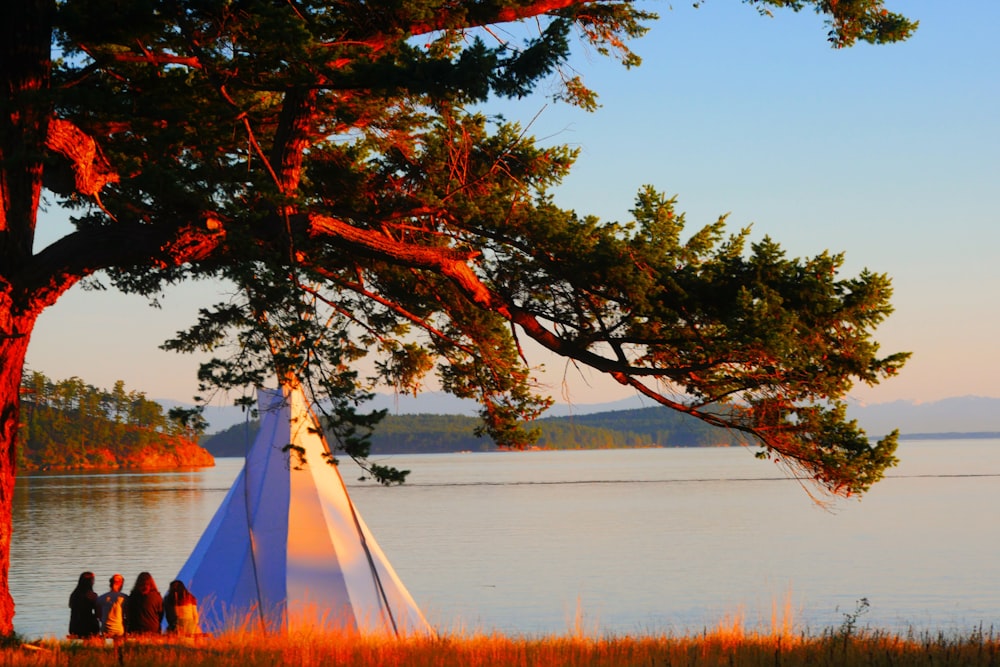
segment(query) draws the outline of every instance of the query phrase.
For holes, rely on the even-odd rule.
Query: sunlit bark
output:
[[[16,313],[17,287],[10,282],[10,275],[29,261],[32,249],[36,219],[41,193],[43,170],[43,149],[49,118],[49,108],[42,97],[49,81],[50,20],[52,5],[46,0],[3,3],[0,9],[0,158],[0,636],[13,634],[14,603],[8,585],[19,407],[19,389],[24,361],[35,318]]]
[[[27,334],[12,337],[0,338],[0,635],[7,636],[13,633],[14,603],[10,593],[8,582],[12,533],[12,516],[16,471],[17,434],[19,419],[19,393],[22,371],[29,340]],[[14,323],[17,329],[30,330],[33,323],[22,321]]]

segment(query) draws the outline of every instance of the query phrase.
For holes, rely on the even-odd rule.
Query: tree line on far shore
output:
[[[162,405],[146,398],[145,392],[127,389],[120,379],[111,390],[98,388],[77,377],[54,381],[39,371],[26,372],[21,384],[20,446],[18,450],[18,468],[24,470],[73,469],[158,468],[213,465],[213,457],[243,456],[258,430],[258,422],[243,423],[209,436],[201,436],[206,423],[190,410],[175,408],[165,412]],[[535,422],[541,432],[535,447],[554,450],[671,447],[729,446],[739,443],[738,436],[662,407],[653,407],[564,417],[541,418]],[[377,424],[372,437],[372,454],[435,453],[466,451],[495,451],[499,448],[491,438],[474,434],[480,420],[465,415],[411,414],[386,416]]]
[[[190,465],[213,465],[213,457],[196,444],[205,423],[189,411],[173,409],[166,414],[160,404],[146,398],[143,392],[126,389],[123,381],[117,381],[111,391],[95,387],[76,377],[55,381],[36,371],[24,373],[20,391],[21,410],[18,467],[24,470],[114,468],[160,468]]]
[[[575,416],[541,418],[534,423],[541,430],[535,448],[552,450],[675,447],[727,446],[740,444],[739,435],[658,406],[649,408],[606,412]],[[492,439],[473,433],[480,422],[477,418],[463,415],[411,414],[385,416],[373,430],[371,451],[373,455],[392,454],[442,453],[464,451],[495,451],[499,448]],[[257,434],[258,422],[237,425],[204,438],[201,444],[216,457],[242,457]]]

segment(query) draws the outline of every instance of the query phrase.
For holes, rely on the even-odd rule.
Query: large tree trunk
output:
[[[30,335],[37,317],[37,308],[21,310],[33,297],[20,283],[32,259],[34,233],[42,185],[43,157],[51,109],[48,92],[49,84],[53,0],[18,0],[0,2],[0,637],[13,634],[14,605],[8,583],[19,415],[19,388]]]
[[[0,408],[0,636],[10,636],[14,631],[14,602],[10,593],[8,577],[9,573],[12,532],[12,515],[15,483],[19,416],[19,391],[23,367],[29,339],[27,335],[0,339]]]
[[[30,259],[42,184],[43,158],[51,108],[49,99],[52,4],[49,0],[21,0],[0,3],[0,279],[10,280],[10,276]]]

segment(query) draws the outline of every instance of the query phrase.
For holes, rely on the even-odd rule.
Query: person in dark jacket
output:
[[[150,573],[142,572],[138,576],[134,586],[128,597],[127,624],[128,634],[141,635],[160,634],[164,614],[162,598]]]
[[[69,636],[73,638],[89,638],[100,634],[100,616],[97,606],[97,595],[94,589],[95,577],[94,573],[88,571],[81,574],[76,587],[70,595],[69,600],[70,615],[69,630]]]

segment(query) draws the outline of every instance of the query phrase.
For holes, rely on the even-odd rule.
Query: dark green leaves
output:
[[[499,97],[522,98],[553,78],[564,86],[554,95],[593,110],[597,98],[577,73],[565,71],[571,45],[579,38],[630,67],[640,62],[627,43],[645,32],[654,15],[622,0],[559,3],[398,0],[358,3],[185,0],[132,4],[103,24],[90,9],[111,10],[108,0],[67,0],[58,4],[57,21],[64,58],[54,70],[56,112],[95,138],[119,178],[101,191],[101,204],[78,218],[80,233],[116,239],[115,252],[94,252],[86,271],[105,269],[119,287],[152,295],[165,283],[192,276],[226,280],[234,288],[233,300],[202,312],[197,323],[166,346],[179,351],[209,349],[218,354],[198,376],[206,388],[232,389],[272,382],[301,383],[325,411],[337,449],[363,461],[378,414],[364,415],[358,406],[378,383],[416,392],[434,369],[444,390],[481,401],[484,432],[504,446],[522,447],[536,436],[525,425],[548,405],[533,392],[532,373],[520,343],[526,337],[574,362],[593,367],[663,404],[741,433],[836,494],[863,492],[892,461],[890,441],[872,448],[855,425],[845,422],[840,402],[855,382],[875,383],[899,370],[907,354],[881,355],[872,332],[891,311],[889,279],[872,271],[844,278],[840,254],[791,259],[771,238],[752,242],[749,230],[727,231],[724,217],[691,231],[673,199],[648,186],[639,191],[630,219],[611,223],[555,205],[552,193],[576,157],[568,146],[541,146],[520,127],[469,113],[465,107]],[[904,39],[916,25],[884,9],[882,0],[746,0],[761,11],[813,9],[826,17],[836,46]],[[396,473],[371,465],[369,472],[383,481],[397,481]],[[375,358],[368,378],[358,368],[367,354]]]
[[[918,22],[911,20],[900,14],[888,11],[883,0],[744,0],[745,3],[753,5],[764,14],[770,14],[768,7],[789,8],[798,11],[811,5],[816,13],[826,16],[829,29],[828,38],[832,45],[838,48],[850,47],[859,40],[874,44],[883,44],[906,40],[918,26]]]

